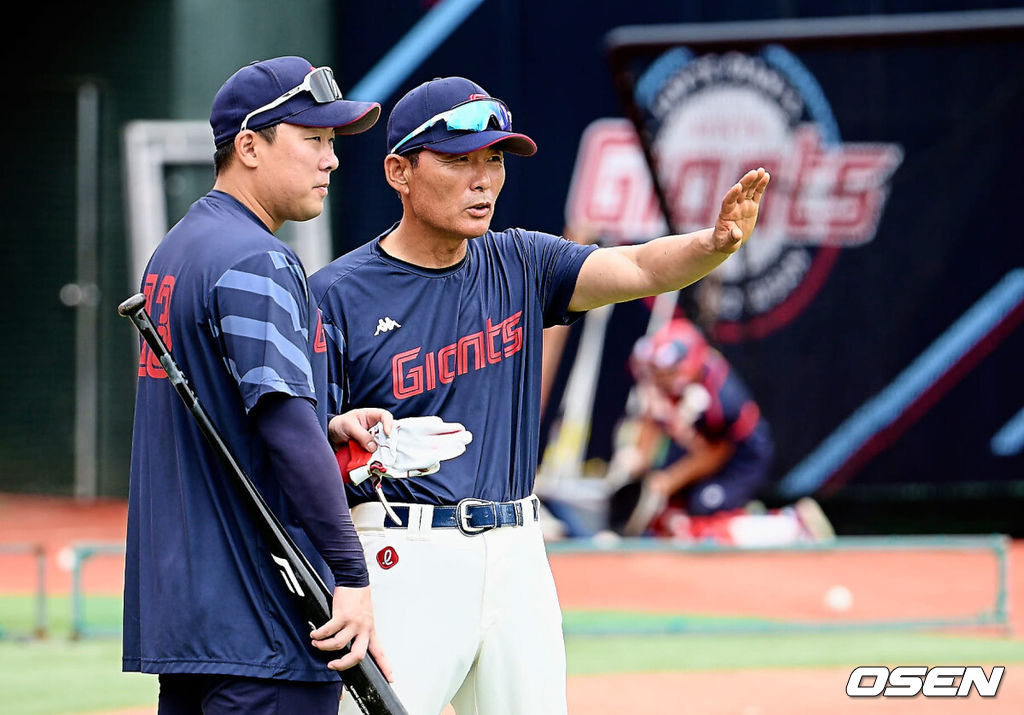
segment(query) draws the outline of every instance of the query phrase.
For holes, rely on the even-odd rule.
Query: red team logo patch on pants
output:
[[[387,546],[379,551],[376,556],[376,560],[381,568],[387,570],[397,565],[399,558],[396,550],[392,546]]]

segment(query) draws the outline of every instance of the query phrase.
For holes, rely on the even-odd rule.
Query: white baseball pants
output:
[[[458,715],[563,715],[567,712],[565,658],[561,613],[538,521],[527,517],[523,526],[506,526],[470,536],[455,528],[432,528],[432,506],[409,505],[407,528],[384,528],[385,512],[381,504],[368,503],[356,506],[351,512],[367,558],[377,634],[395,677],[394,690],[411,715],[438,715],[450,702]],[[359,710],[350,696],[342,699],[340,713],[356,715]],[[534,515],[534,496],[522,501],[524,514]]]

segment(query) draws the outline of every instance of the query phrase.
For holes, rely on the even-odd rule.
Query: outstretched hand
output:
[[[713,250],[728,253],[736,252],[753,232],[757,219],[761,200],[770,180],[770,175],[762,168],[748,172],[735,184],[730,188],[723,199],[720,212],[716,220],[712,235]]]

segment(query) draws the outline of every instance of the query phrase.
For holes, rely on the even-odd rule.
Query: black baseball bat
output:
[[[131,320],[164,369],[169,380],[191,413],[203,434],[227,470],[237,491],[268,546],[271,557],[281,571],[287,587],[297,599],[305,616],[314,629],[332,618],[332,593],[262,497],[252,480],[239,463],[200,403],[156,329],[146,309],[146,296],[138,292],[117,307],[118,314]],[[340,673],[344,684],[365,715],[408,715],[369,652],[359,664]],[[346,655],[350,650],[346,645],[340,652]]]

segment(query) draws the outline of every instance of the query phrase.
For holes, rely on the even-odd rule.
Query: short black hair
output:
[[[215,148],[214,161],[215,177],[228,166],[235,153],[234,146],[234,137],[230,140]],[[275,124],[254,131],[263,137],[267,142],[272,144],[276,137],[276,131],[277,125]]]
[[[406,153],[400,154],[398,155],[407,159],[412,167],[417,168],[419,160],[423,147],[417,147]],[[396,190],[396,194],[401,198],[401,193]]]
[[[401,155],[409,160],[410,164],[413,168],[417,167],[420,155],[423,149],[422,147],[418,147],[411,150],[407,153]]]

